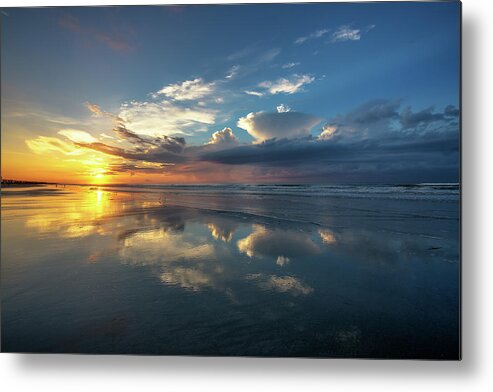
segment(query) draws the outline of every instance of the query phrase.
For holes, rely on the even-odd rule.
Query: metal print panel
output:
[[[2,168],[1,263],[1,343],[3,352],[413,359],[460,360],[460,5],[459,1],[298,4],[33,8],[4,8],[1,12],[1,138]]]

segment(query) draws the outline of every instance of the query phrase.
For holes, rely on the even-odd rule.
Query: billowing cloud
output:
[[[175,84],[171,84],[163,88],[156,93],[159,95],[164,95],[167,97],[177,101],[194,100],[200,99],[213,94],[215,89],[215,82],[207,83],[201,78],[196,78],[196,79],[184,81],[184,82]]]
[[[135,101],[123,104],[119,116],[124,123],[127,129],[139,135],[145,135],[153,137],[181,135],[207,130],[206,126],[214,124],[217,111],[202,107],[183,107],[167,101],[157,102],[138,102]]]
[[[238,141],[231,128],[224,128],[223,130],[217,131],[212,134],[211,138],[207,144],[212,145],[230,145],[230,146],[234,145],[238,143]]]
[[[309,135],[312,128],[321,121],[321,119],[308,114],[293,111],[275,112],[263,112],[251,113],[244,117],[240,118],[237,124],[240,128],[244,129],[253,137],[258,141],[262,141],[274,138],[286,138],[301,137]]]
[[[281,104],[276,107],[278,113],[283,113],[292,111],[291,110],[291,108],[287,105]]]
[[[275,81],[265,81],[259,84],[259,87],[265,89],[269,93],[273,95],[282,93],[287,94],[293,94],[302,91],[304,86],[313,82],[316,79],[312,76],[308,75],[294,75],[290,78],[281,78]]]
[[[296,44],[301,44],[309,40],[316,39],[320,38],[327,34],[330,30],[331,29],[321,29],[316,31],[315,31],[308,35],[297,38],[294,42]]]

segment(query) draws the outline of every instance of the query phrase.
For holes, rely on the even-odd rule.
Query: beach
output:
[[[384,185],[282,185],[132,186],[34,186],[2,189],[1,252],[2,316],[2,350],[8,352],[89,353],[118,354],[337,357],[354,358],[458,359],[460,355],[460,233],[459,190],[457,184]]]

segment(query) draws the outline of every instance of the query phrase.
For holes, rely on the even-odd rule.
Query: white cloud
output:
[[[239,65],[233,65],[228,72],[227,76],[226,74],[226,79],[231,79],[235,77],[238,74],[240,67]]]
[[[312,128],[322,120],[309,114],[290,111],[285,112],[263,112],[251,113],[246,116],[239,119],[237,124],[240,128],[244,129],[259,142],[274,138],[294,138],[308,136]]]
[[[204,82],[202,78],[197,78],[192,80],[188,80],[181,83],[171,84],[163,88],[156,93],[159,95],[164,95],[174,100],[180,101],[201,99],[214,93],[215,89],[215,82],[208,83]]]
[[[79,155],[83,150],[74,147],[73,144],[54,137],[43,136],[39,136],[34,139],[29,139],[25,141],[28,147],[34,152],[41,155],[56,152],[61,153],[65,155]]]
[[[264,93],[256,91],[248,90],[246,90],[245,93],[249,95],[253,95],[256,96],[261,97],[265,94]]]
[[[340,26],[337,30],[332,33],[331,42],[335,42],[354,41],[360,40],[363,35],[367,33],[376,26],[372,24],[363,29],[359,28],[352,28],[346,25]]]
[[[282,104],[281,104],[277,106],[277,111],[278,113],[282,113],[291,111],[291,108],[289,106]]]
[[[330,31],[329,29],[320,29],[306,36],[303,36],[298,38],[293,42],[296,44],[301,44],[307,41],[308,40],[321,38],[322,37]]]
[[[326,124],[325,126],[324,124],[323,130],[319,136],[318,135],[318,139],[323,140],[328,140],[334,137],[337,131],[338,131],[338,127],[335,125],[330,124]]]
[[[283,65],[282,66],[283,69],[289,69],[294,67],[300,65],[300,62],[289,62],[291,63],[287,63]]]
[[[238,141],[231,128],[224,128],[223,130],[217,131],[212,134],[211,138],[207,144],[212,145],[230,145],[237,144]]]
[[[270,94],[277,94],[282,93],[289,94],[293,94],[302,90],[305,85],[312,83],[315,79],[314,77],[304,74],[306,75],[294,75],[289,79],[285,78],[281,78],[273,82],[271,81],[266,81],[259,84],[259,87],[266,89]]]
[[[150,103],[133,101],[123,105],[119,114],[127,129],[141,135],[156,137],[178,135],[187,135],[195,132],[207,130],[206,125],[212,125],[215,121],[216,111],[201,107],[182,107],[167,101]]]
[[[64,136],[70,140],[75,143],[90,143],[97,142],[97,139],[87,132],[78,130],[70,129],[63,129],[57,133],[63,136]]]
[[[101,133],[100,136],[104,138],[111,139],[115,139],[114,137],[105,133]]]

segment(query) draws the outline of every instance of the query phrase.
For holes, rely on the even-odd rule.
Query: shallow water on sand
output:
[[[360,357],[397,358],[459,358],[459,200],[400,197],[368,199],[297,194],[273,191],[261,195],[244,192],[182,192],[113,188],[71,187],[64,188],[19,188],[2,190],[1,275],[2,297],[2,351],[217,355]]]

